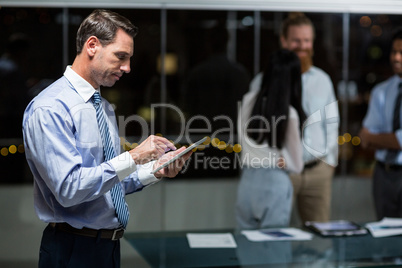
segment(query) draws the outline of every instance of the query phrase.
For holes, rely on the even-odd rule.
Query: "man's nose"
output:
[[[395,60],[402,61],[402,52],[397,52],[399,53],[395,53]]]
[[[126,73],[129,73],[131,71],[130,62],[131,61],[128,61],[121,65],[120,70],[121,70]]]
[[[310,48],[310,46],[309,42],[301,42],[300,45],[300,49],[305,50]]]

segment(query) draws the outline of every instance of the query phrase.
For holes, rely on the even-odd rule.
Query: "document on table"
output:
[[[190,248],[236,248],[237,246],[236,242],[234,239],[233,235],[230,233],[216,233],[210,234],[212,233],[187,233],[187,237],[189,244]]]
[[[401,235],[402,233],[402,218],[390,218],[384,217],[381,221],[377,222],[367,223],[366,226],[367,228],[371,233],[373,237],[384,237],[388,236]]]
[[[302,240],[312,240],[313,234],[301,230],[296,228],[275,228],[271,229],[251,230],[245,230],[240,233],[246,236],[248,240],[256,242],[261,241],[279,241]]]

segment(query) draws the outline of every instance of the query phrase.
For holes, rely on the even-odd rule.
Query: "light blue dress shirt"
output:
[[[393,116],[395,103],[398,93],[398,87],[401,80],[396,74],[390,78],[374,87],[372,91],[369,105],[367,113],[363,121],[363,126],[371,132],[375,134],[382,133],[393,133]],[[385,162],[387,150],[383,149],[377,150],[376,149],[375,158],[379,161]],[[402,129],[400,129],[395,131],[396,138],[401,146],[402,143]],[[398,153],[395,165],[396,164],[402,165],[402,151]],[[402,111],[401,113],[401,119],[402,117]]]
[[[106,100],[102,99],[114,147],[117,157],[104,162],[102,142],[96,119],[96,112],[90,99],[95,91],[91,85],[68,66],[63,76],[43,91],[29,103],[25,111],[23,121],[23,132],[26,157],[34,178],[34,203],[37,215],[43,222],[66,222],[77,228],[110,229],[117,228],[119,225],[109,190],[117,183],[121,183],[126,194],[138,191],[158,180],[151,173],[154,161],[142,166],[136,165],[128,152],[120,154],[120,139],[114,111],[111,105]]]

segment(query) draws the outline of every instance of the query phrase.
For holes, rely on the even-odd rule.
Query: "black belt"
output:
[[[392,164],[388,164],[383,162],[377,161],[377,164],[385,170],[388,171],[402,171],[402,165]]]
[[[104,239],[117,240],[123,237],[124,232],[124,228],[114,229],[102,229],[98,230],[87,228],[77,229],[66,223],[49,223],[49,227],[50,226],[57,229],[55,230],[59,230],[68,233],[84,236],[97,238],[100,232],[100,238]]]
[[[319,160],[316,160],[316,161],[308,163],[304,165],[304,169],[310,169],[316,166],[317,164],[318,166]]]

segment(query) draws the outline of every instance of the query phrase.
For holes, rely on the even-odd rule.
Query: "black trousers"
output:
[[[57,230],[51,226],[47,226],[43,233],[40,249],[39,268],[65,268],[69,267],[74,268],[120,268],[120,240],[113,241],[108,239],[95,238],[72,234]]]
[[[374,170],[373,179],[373,193],[377,219],[380,220],[385,217],[395,217],[402,218],[402,168],[388,168],[381,163],[377,163]]]

